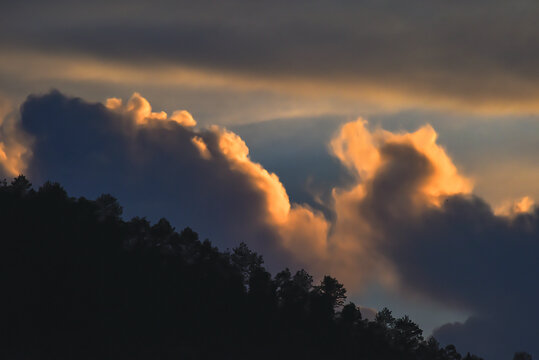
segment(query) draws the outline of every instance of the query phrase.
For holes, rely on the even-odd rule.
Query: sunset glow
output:
[[[290,333],[282,333],[283,344],[322,344],[326,338],[328,349],[344,349],[344,343],[359,339],[355,359],[479,360],[472,353],[484,360],[525,360],[539,357],[537,262],[539,247],[539,52],[537,48],[539,5],[532,1],[340,1],[331,2],[293,1],[103,1],[79,2],[30,0],[1,3],[0,42],[0,189],[6,229],[22,229],[27,238],[2,233],[6,266],[25,280],[10,287],[19,311],[9,315],[9,335],[22,341],[8,348],[9,359],[49,358],[43,352],[77,326],[112,340],[89,346],[139,356],[205,358],[228,357],[215,350],[235,343],[260,346],[248,336],[224,327],[196,324],[207,337],[187,340],[191,330],[163,335],[158,329],[177,326],[184,313],[174,307],[179,296],[166,281],[181,281],[213,302],[212,292],[222,288],[238,290],[238,307],[216,298],[214,318],[207,309],[192,310],[214,319],[247,309],[277,322],[290,317]],[[78,312],[97,313],[106,307],[100,294],[107,294],[115,307],[106,314],[138,312],[148,300],[145,327],[156,330],[154,348],[124,350],[135,336],[118,339],[109,334],[127,334],[129,325],[106,326],[104,320],[78,320]],[[41,279],[53,295],[57,285],[83,283],[69,266],[90,271],[99,268],[101,280],[124,279],[130,284],[108,282],[103,289],[77,288],[79,292],[42,301]],[[66,337],[63,354],[49,353],[55,359],[74,357],[87,346]],[[40,306],[66,311],[66,319],[48,319],[58,330],[34,325],[47,317]],[[107,262],[119,253],[136,275],[130,278]],[[180,354],[185,347],[238,335],[237,339]],[[194,277],[190,280],[160,272],[177,265]],[[151,275],[160,278],[154,304],[147,297]],[[304,358],[335,357],[305,345]],[[415,343],[406,356],[387,349]],[[280,331],[257,319],[269,338]],[[322,330],[315,337],[294,321]],[[405,328],[419,336],[398,340]],[[157,311],[177,313],[178,318],[168,319]],[[252,326],[250,314],[238,326]],[[33,220],[45,219],[33,229]],[[373,352],[360,352],[372,345]]]

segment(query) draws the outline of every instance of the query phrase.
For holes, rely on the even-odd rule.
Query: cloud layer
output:
[[[535,68],[539,55],[534,45],[537,41],[539,5],[531,0],[505,1],[437,1],[416,0],[403,3],[396,0],[339,1],[330,3],[315,1],[269,1],[253,3],[245,0],[227,1],[226,5],[217,5],[211,1],[155,1],[150,4],[142,1],[119,1],[113,6],[103,1],[84,2],[50,1],[46,3],[35,1],[3,4],[1,10],[6,16],[0,27],[0,46],[10,54],[34,51],[25,58],[30,59],[38,53],[61,54],[73,60],[69,70],[75,74],[77,62],[72,56],[92,57],[103,63],[111,61],[125,65],[143,65],[150,69],[179,65],[208,74],[205,78],[223,80],[232,86],[238,83],[315,93],[328,92],[381,102],[388,106],[448,107],[475,111],[525,113],[538,111],[539,76]],[[107,71],[108,76],[115,76],[121,72]]]
[[[278,176],[251,160],[248,147],[237,134],[217,126],[198,128],[195,120],[185,109],[174,113],[154,112],[146,99],[136,93],[126,102],[112,97],[104,104],[86,102],[55,91],[45,95],[29,97],[18,114],[10,112],[0,126],[0,142],[4,156],[0,160],[5,177],[25,171],[36,184],[49,180],[60,181],[71,193],[93,197],[104,191],[118,196],[128,215],[150,214],[155,217],[166,216],[177,226],[192,226],[224,248],[235,246],[242,240],[264,253],[271,267],[293,264],[304,267],[318,275],[330,272],[355,291],[372,282],[381,283],[410,296],[420,296],[475,314],[464,324],[447,324],[436,332],[441,339],[496,360],[510,357],[517,350],[538,351],[534,340],[539,334],[529,319],[539,318],[535,305],[539,299],[539,289],[534,282],[538,274],[535,257],[539,249],[539,212],[527,201],[520,201],[503,216],[495,215],[489,205],[472,194],[472,181],[460,173],[443,147],[438,144],[436,131],[428,124],[411,133],[369,129],[367,121],[360,119],[344,124],[331,140],[329,148],[353,180],[348,186],[330,189],[331,196],[323,205],[331,215],[325,215],[307,205],[292,202]]]

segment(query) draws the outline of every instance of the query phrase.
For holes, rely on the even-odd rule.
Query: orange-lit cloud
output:
[[[247,178],[253,188],[262,194],[265,201],[264,218],[267,225],[275,230],[279,237],[280,246],[291,252],[301,263],[306,264],[327,263],[328,247],[327,240],[330,224],[322,214],[305,205],[291,204],[286,190],[276,174],[269,172],[259,164],[252,161],[249,157],[249,149],[243,140],[238,135],[213,125],[210,130],[218,137],[218,148],[220,152],[227,160],[229,167],[232,171],[240,173]]]
[[[208,160],[211,158],[211,154],[206,144],[202,138],[198,136],[194,136],[191,140],[192,144],[199,150],[201,158]]]
[[[23,132],[20,128],[16,113],[11,105],[9,101],[0,97],[0,175],[8,177],[12,176],[16,176],[25,172],[27,165],[27,160],[31,153],[31,145],[32,141],[31,137]]]
[[[359,119],[344,125],[330,143],[330,150],[350,171],[356,175],[357,183],[348,189],[333,189],[333,208],[336,218],[329,241],[333,253],[332,258],[340,259],[330,266],[342,277],[348,279],[352,276],[356,281],[363,277],[367,280],[373,277],[389,285],[396,284],[397,278],[391,263],[378,249],[379,242],[386,241],[383,227],[391,225],[392,217],[406,217],[423,212],[433,206],[439,207],[444,198],[458,194],[469,194],[472,189],[472,181],[460,174],[444,149],[436,143],[437,134],[429,124],[411,133],[394,133],[380,129],[370,131],[367,127],[367,121]],[[380,181],[385,188],[380,189]],[[422,164],[418,169],[417,162]],[[392,169],[387,177],[388,169]],[[378,217],[376,211],[381,211]]]
[[[230,131],[213,125],[209,130],[217,137],[217,149],[226,160],[231,171],[239,173],[248,178],[254,189],[264,195],[266,206],[266,211],[270,222],[280,223],[285,221],[290,211],[290,202],[285,189],[276,174],[268,172],[260,164],[252,162],[249,157],[249,149],[243,140],[237,135]]]
[[[436,143],[437,135],[435,131],[430,125],[426,125],[411,133],[394,133],[380,129],[370,132],[366,127],[367,123],[364,119],[359,120],[345,124],[341,129],[338,135],[331,141],[330,146],[335,156],[349,168],[355,172],[364,183],[376,176],[376,171],[383,165],[384,161],[381,150],[384,146],[394,144],[407,145],[412,147],[419,153],[425,156],[433,167],[432,173],[419,190],[430,203],[438,203],[441,197],[462,193],[470,193],[472,189],[472,181],[459,174],[455,166],[443,148]]]
[[[169,119],[183,126],[187,127],[191,127],[196,126],[196,122],[188,111],[184,110],[180,110],[178,111],[174,111],[170,117]]]
[[[105,104],[107,108],[118,113],[131,117],[137,125],[147,125],[150,120],[166,120],[173,121],[183,126],[189,127],[196,126],[196,122],[190,113],[185,110],[178,111],[174,111],[172,115],[168,117],[167,113],[163,111],[157,112],[153,112],[150,103],[138,93],[136,91],[130,98],[126,104],[124,105],[121,99],[115,98],[110,98],[106,100]]]
[[[259,204],[253,203],[250,211],[256,214],[254,218],[259,224],[248,224],[249,227],[255,227],[266,228],[275,234],[274,240],[278,245],[291,253],[303,264],[323,263],[328,264],[328,236],[330,224],[321,213],[314,210],[306,205],[292,204],[285,188],[276,174],[268,171],[260,164],[254,162],[250,159],[248,146],[238,135],[224,128],[217,126],[211,126],[203,130],[188,130],[190,142],[198,154],[200,161],[208,162],[206,165],[215,167],[215,171],[224,166],[222,170],[235,175],[219,174],[219,176],[240,176],[251,191],[255,192],[260,200]],[[106,101],[106,107],[142,129],[152,130],[152,127],[164,125],[169,121],[173,121],[189,129],[196,124],[191,115],[187,111],[175,112],[170,117],[164,112],[153,112],[150,103],[138,93],[134,93],[125,105],[121,99],[111,98]]]
[[[533,200],[528,196],[523,196],[522,198],[512,201],[507,201],[498,206],[494,208],[494,212],[496,215],[503,216],[514,217],[520,214],[531,212],[533,209],[535,204]]]

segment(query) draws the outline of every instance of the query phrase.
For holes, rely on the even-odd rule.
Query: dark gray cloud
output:
[[[533,320],[539,319],[539,312],[536,306],[539,300],[537,257],[539,250],[539,211],[529,214],[520,215],[512,220],[495,216],[488,205],[476,198],[469,199],[456,197],[447,199],[442,209],[431,211],[412,227],[401,229],[406,238],[404,246],[390,250],[391,256],[398,265],[403,277],[414,287],[447,303],[458,304],[472,310],[478,316],[462,325],[445,326],[434,333],[443,341],[461,344],[469,350],[482,354],[489,359],[510,358],[514,351],[525,349],[535,354],[539,353],[536,340],[539,334]]]
[[[524,350],[537,355],[539,350],[536,340],[539,335],[535,321],[539,316],[539,311],[536,306],[539,301],[537,255],[539,251],[539,209],[512,217],[496,216],[489,205],[478,197],[459,195],[447,197],[441,206],[419,206],[414,198],[424,182],[432,176],[434,165],[411,145],[387,145],[381,149],[383,166],[369,185],[368,196],[359,204],[358,213],[379,231],[375,246],[394,265],[402,286],[410,292],[422,295],[453,307],[470,311],[474,315],[464,323],[447,324],[435,331],[434,335],[445,343],[453,343],[463,351],[471,351],[492,360],[510,359],[515,351]]]
[[[539,56],[537,48],[539,5],[533,1],[434,1],[418,0],[403,2],[395,0],[381,1],[272,1],[256,2],[239,0],[222,3],[211,1],[119,1],[112,5],[108,2],[70,2],[57,0],[50,2],[10,2],[2,5],[3,19],[0,29],[0,45],[6,49],[38,49],[48,52],[88,54],[127,61],[155,64],[170,62],[217,70],[227,70],[254,76],[312,79],[353,85],[360,84],[406,93],[410,91],[427,97],[434,94],[475,107],[497,100],[515,105],[522,101],[534,102],[539,92],[539,74],[536,66]]]
[[[494,314],[504,304],[511,309],[518,308],[521,301],[538,300],[539,294],[534,284],[537,273],[535,267],[537,250],[539,250],[539,213],[520,215],[511,220],[494,215],[488,205],[478,198],[451,197],[447,199],[441,209],[432,210],[422,215],[420,220],[413,223],[403,224],[399,231],[403,234],[405,243],[397,249],[389,245],[388,252],[402,268],[403,278],[414,279],[414,287],[428,289],[430,294],[434,294],[447,302],[453,302],[467,306],[475,311],[486,311]],[[456,284],[449,288],[447,284]]]

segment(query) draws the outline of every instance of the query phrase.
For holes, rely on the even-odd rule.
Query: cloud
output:
[[[291,204],[287,192],[278,177],[250,159],[248,147],[237,134],[215,125],[202,129],[194,128],[196,122],[187,111],[173,112],[171,116],[164,112],[154,112],[146,99],[136,92],[125,104],[119,99],[113,98],[106,100],[106,105],[87,103],[80,99],[69,98],[55,91],[43,96],[30,96],[21,108],[21,128],[36,139],[31,148],[33,155],[26,165],[29,177],[38,184],[48,179],[62,182],[71,193],[96,197],[96,191],[114,193],[125,206],[128,215],[151,214],[155,216],[165,216],[178,226],[191,226],[218,243],[223,248],[235,246],[241,241],[249,241],[251,246],[266,253],[281,253],[273,259],[285,259],[288,254],[282,248],[300,248],[307,245],[317,253],[323,252],[312,244],[317,238],[325,240],[329,225],[322,214],[305,205]],[[299,256],[300,261],[311,261],[313,255]]]
[[[537,113],[539,106],[537,101],[539,78],[535,70],[539,52],[534,48],[538,7],[534,1],[524,0],[508,3],[503,1],[447,2],[412,1],[405,4],[396,0],[381,2],[373,0],[354,2],[345,0],[331,3],[268,1],[255,4],[245,0],[231,1],[225,6],[217,6],[212,2],[171,1],[163,0],[148,4],[141,1],[120,2],[113,8],[104,2],[73,3],[58,0],[46,3],[31,1],[28,6],[7,4],[2,9],[6,19],[0,26],[0,46],[10,54],[19,54],[25,51],[49,54],[64,54],[65,58],[82,55],[96,59],[96,63],[121,64],[116,69],[139,65],[147,71],[163,67],[184,67],[206,74],[205,78],[222,81],[232,86],[244,79],[252,86],[258,83],[260,87],[330,94],[365,99],[392,107],[448,108],[476,112]],[[107,76],[112,81],[129,81],[124,72],[91,68],[79,66],[75,60],[65,69],[80,77]],[[24,21],[30,16],[30,8],[33,22]]]
[[[333,188],[333,207],[335,219],[329,241],[333,246],[335,253],[332,257],[340,260],[330,267],[342,277],[353,283],[361,279],[374,278],[394,287],[398,280],[398,272],[391,258],[386,255],[381,246],[387,242],[395,240],[385,234],[384,229],[406,217],[409,222],[420,218],[427,209],[439,207],[445,198],[452,195],[469,193],[473,187],[471,181],[459,173],[444,149],[436,143],[436,133],[433,128],[427,125],[412,133],[392,133],[379,128],[372,132],[368,129],[366,120],[359,119],[343,125],[330,144],[330,149],[356,177],[356,183],[349,188]]]
[[[396,268],[400,278],[399,284],[409,291],[419,293],[449,305],[470,311],[475,317],[462,325],[446,326],[434,333],[444,342],[460,345],[463,350],[473,351],[491,359],[510,358],[513,352],[524,348],[533,353],[537,353],[536,341],[529,341],[538,335],[535,327],[529,320],[539,317],[535,305],[539,299],[539,290],[534,280],[538,276],[535,255],[539,249],[539,213],[534,209],[528,213],[508,217],[495,215],[489,205],[475,197],[453,196],[445,200],[441,208],[428,210],[418,220],[412,221],[406,216],[399,221],[389,223],[384,236],[392,241],[386,242],[381,251],[389,257]]]
[[[293,203],[278,176],[251,159],[247,144],[234,132],[215,125],[199,129],[189,112],[154,112],[146,99],[136,93],[125,103],[119,99],[109,99],[106,104],[90,103],[54,91],[45,95],[28,97],[14,123],[17,132],[33,140],[20,152],[10,152],[14,159],[21,159],[31,180],[38,184],[48,180],[59,181],[73,194],[95,197],[101,192],[110,192],[119,198],[128,216],[150,214],[154,217],[165,216],[177,226],[192,226],[224,248],[234,246],[243,241],[264,254],[271,267],[293,264],[320,275],[330,273],[344,281],[349,290],[357,291],[374,281],[412,296],[420,296],[472,313],[473,317],[463,324],[446,325],[436,332],[442,340],[453,342],[465,351],[470,350],[497,360],[508,356],[518,350],[537,351],[533,338],[539,335],[530,320],[539,317],[535,306],[539,298],[535,255],[539,249],[539,212],[528,200],[520,201],[509,216],[496,215],[489,205],[472,193],[473,181],[459,171],[444,148],[438,144],[436,131],[428,124],[413,132],[390,132],[379,128],[372,131],[363,119],[344,124],[330,142],[329,149],[350,173],[349,185],[330,189],[331,197],[322,205],[332,214],[326,215],[305,204]],[[14,127],[5,121],[0,128],[3,134]],[[518,338],[506,329],[517,329]],[[19,158],[18,153],[33,154]],[[470,343],[469,336],[479,341]],[[494,342],[498,347],[486,346]]]
[[[363,251],[356,251],[357,262],[377,271],[387,285],[395,287],[406,293],[422,296],[453,307],[471,312],[474,316],[463,324],[447,324],[434,333],[445,343],[455,343],[462,351],[472,351],[490,359],[510,358],[515,351],[524,349],[533,353],[539,350],[534,339],[538,334],[534,324],[528,320],[539,317],[535,305],[539,299],[539,289],[535,283],[538,273],[535,256],[539,249],[539,213],[528,196],[517,200],[507,213],[495,214],[490,206],[481,199],[472,195],[472,182],[460,174],[442,147],[436,144],[436,132],[428,125],[412,133],[396,134],[380,130],[369,132],[364,121],[345,124],[331,144],[335,153],[361,180],[353,189],[335,192],[337,220],[335,236],[341,239],[350,238],[349,243]],[[377,256],[378,267],[364,260]],[[337,232],[341,225],[342,233]]]
[[[509,216],[516,216],[523,213],[527,213],[534,208],[534,202],[529,196],[525,196],[517,200],[510,202],[506,202],[498,206],[494,210],[495,215]]]
[[[21,131],[15,109],[8,100],[0,96],[0,177],[4,178],[16,176],[26,171],[26,163],[31,154],[32,137]]]

